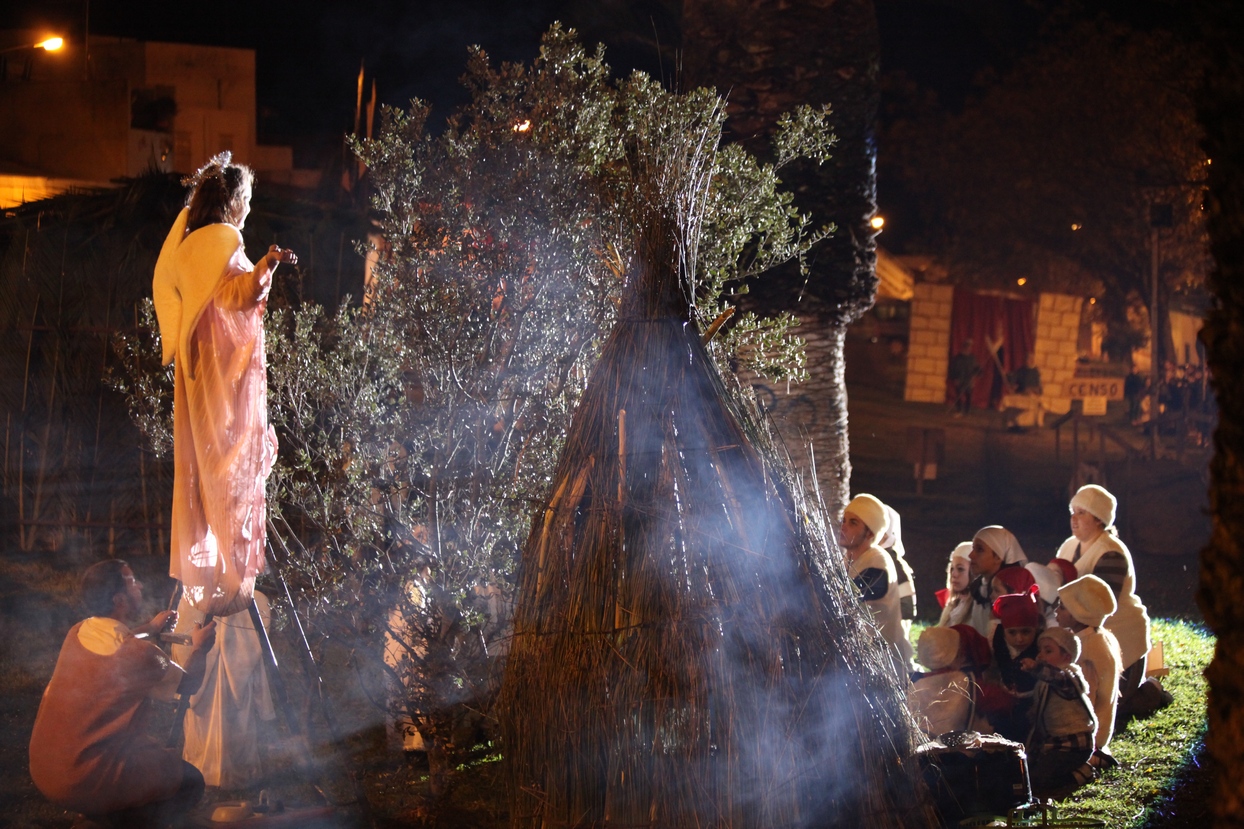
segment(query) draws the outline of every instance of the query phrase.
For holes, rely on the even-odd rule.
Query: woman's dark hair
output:
[[[124,560],[115,559],[101,561],[87,569],[81,578],[80,591],[82,602],[89,613],[94,616],[109,616],[113,611],[113,596],[128,589],[122,572],[128,565]]]
[[[182,181],[191,188],[187,201],[189,212],[186,229],[188,233],[210,224],[225,223],[235,223],[242,213],[244,193],[248,185],[253,185],[253,172],[248,166],[231,162],[231,153],[225,151],[215,156],[192,176]]]

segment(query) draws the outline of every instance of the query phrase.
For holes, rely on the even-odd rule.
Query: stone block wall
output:
[[[950,338],[954,286],[925,283],[916,283],[911,304],[909,342],[904,400],[914,402],[942,403],[946,401],[947,375],[951,349]]]
[[[1046,411],[1062,415],[1071,409],[1071,398],[1063,396],[1068,381],[1073,380],[1078,354],[1077,347],[1083,298],[1059,294],[1042,293],[1039,298],[1035,344],[1036,366],[1040,371],[1044,393],[1042,401]]]

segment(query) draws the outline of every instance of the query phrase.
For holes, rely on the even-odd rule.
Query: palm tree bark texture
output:
[[[761,158],[780,114],[803,104],[833,106],[831,123],[838,140],[831,159],[821,166],[805,163],[783,176],[795,192],[799,208],[811,212],[817,224],[832,222],[838,231],[815,250],[807,281],[793,269],[753,295],[759,309],[790,310],[808,321],[810,305],[817,307],[816,320],[830,335],[829,363],[813,370],[832,372],[832,391],[820,418],[828,424],[829,445],[817,446],[817,465],[827,505],[835,514],[846,502],[850,486],[849,443],[842,346],[846,326],[871,306],[875,296],[875,233],[868,221],[876,214],[875,123],[878,106],[879,39],[873,0],[806,0],[797,4],[776,0],[684,0],[681,25],[686,85],[712,85],[729,97],[727,128]]]
[[[1199,108],[1207,156],[1211,159],[1208,202],[1211,249],[1216,264],[1209,282],[1217,300],[1202,331],[1219,406],[1219,424],[1214,436],[1215,454],[1211,464],[1210,495],[1214,530],[1209,544],[1202,552],[1201,583],[1198,600],[1206,620],[1218,639],[1214,658],[1206,673],[1209,684],[1207,746],[1216,776],[1211,802],[1216,827],[1244,827],[1244,704],[1244,585],[1244,385],[1237,380],[1244,365],[1244,212],[1244,58],[1237,47],[1244,35],[1244,11],[1238,3],[1210,0],[1199,5],[1213,69],[1207,73]]]

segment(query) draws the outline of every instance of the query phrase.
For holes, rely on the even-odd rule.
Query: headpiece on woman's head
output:
[[[962,558],[970,561],[970,556],[972,545],[971,540],[958,543],[955,548],[951,551],[950,556],[951,562],[956,558]]]
[[[920,635],[917,642],[917,658],[920,664],[932,671],[939,670],[948,667],[954,662],[960,651],[962,638],[960,632],[950,627],[931,626],[926,628]]]
[[[979,529],[974,536],[974,540],[978,539],[985,543],[1002,560],[1003,564],[1027,564],[1027,558],[1014,534],[999,525],[990,525]]]
[[[1035,584],[1035,577],[1024,567],[1007,567],[1000,570],[992,578],[1004,588],[1004,592],[1009,594],[1025,592]]]
[[[1051,639],[1062,650],[1070,656],[1072,662],[1078,661],[1081,653],[1081,643],[1079,638],[1066,628],[1056,627],[1044,629],[1037,637],[1038,642],[1042,639]]]
[[[233,162],[231,152],[226,150],[218,153],[192,175],[182,179],[182,184],[190,188],[187,197],[188,216],[186,226],[188,233],[210,224],[225,223],[239,224],[244,212],[246,186],[253,184],[253,172],[245,165]]]
[[[1034,584],[1025,591],[1004,595],[995,600],[992,610],[994,615],[999,618],[1003,628],[1030,627],[1040,627],[1043,619],[1043,615],[1038,607],[1037,596],[1038,588]]]
[[[1065,585],[1079,577],[1078,571],[1074,564],[1068,560],[1060,558],[1056,558],[1047,563],[1047,568],[1057,572],[1061,579],[1061,585]]]
[[[1095,484],[1089,484],[1079,488],[1070,501],[1070,509],[1080,508],[1099,519],[1105,528],[1109,528],[1114,524],[1117,512],[1117,499],[1107,489]]]
[[[225,169],[232,164],[232,155],[230,150],[223,150],[210,159],[194,173],[181,179],[182,185],[191,189],[192,193],[198,189],[207,178],[223,178]]]
[[[857,516],[874,534],[875,539],[881,538],[885,533],[888,527],[888,523],[885,505],[873,495],[867,494],[860,494],[855,496],[845,508],[844,512],[850,512]]]
[[[905,549],[903,545],[901,529],[901,519],[896,510],[887,504],[883,504],[887,521],[887,528],[876,543],[878,547],[885,549],[892,549],[898,557],[905,557]]]
[[[992,648],[988,640],[970,624],[964,623],[950,626],[953,629],[959,632],[968,666],[976,670],[983,670],[989,666],[992,660]]]
[[[1089,627],[1095,628],[1101,626],[1106,619],[1117,611],[1117,602],[1109,585],[1097,576],[1088,574],[1060,587],[1059,596],[1062,604],[1077,622]]]

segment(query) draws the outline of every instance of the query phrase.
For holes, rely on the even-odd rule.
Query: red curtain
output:
[[[1028,354],[1032,352],[1035,344],[1035,305],[1034,301],[979,294],[958,287],[954,293],[951,322],[950,355],[959,353],[964,339],[972,338],[973,352],[982,369],[973,387],[972,406],[982,408],[987,407],[999,374],[997,362],[986,344],[1001,335],[1003,342],[1001,361],[1005,373],[1009,374],[1024,366]],[[948,402],[953,400],[953,393],[948,387]],[[1006,392],[1006,384],[1002,381],[1002,393]]]

